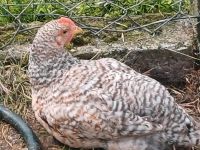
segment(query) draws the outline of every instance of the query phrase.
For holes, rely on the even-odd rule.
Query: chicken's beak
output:
[[[75,26],[73,31],[73,35],[76,35],[83,32],[84,31],[80,28],[81,27]]]

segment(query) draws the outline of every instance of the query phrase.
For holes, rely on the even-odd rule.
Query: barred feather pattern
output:
[[[44,38],[48,42],[48,38],[54,30],[59,30],[57,21],[52,21],[41,28],[38,32],[30,50],[29,69],[29,75],[32,86],[32,105],[36,118],[44,127],[52,135],[61,142],[72,147],[92,148],[101,147],[110,150],[118,150],[122,149],[131,150],[169,150],[172,144],[180,146],[191,146],[199,144],[200,132],[198,123],[192,117],[187,114],[183,108],[176,104],[174,99],[169,93],[165,87],[155,80],[147,76],[140,74],[124,64],[114,59],[109,58],[105,58],[97,60],[79,60],[71,55],[69,52],[65,52],[63,48],[57,49],[50,44],[44,44]]]

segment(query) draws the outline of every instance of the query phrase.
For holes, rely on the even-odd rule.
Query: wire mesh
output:
[[[16,0],[12,1],[4,0],[0,5],[0,24],[5,26],[5,23],[13,23],[15,27],[15,30],[11,38],[7,42],[0,44],[0,49],[4,48],[12,42],[18,33],[29,31],[31,29],[39,27],[40,26],[32,27],[28,26],[25,24],[35,21],[44,21],[53,19],[57,18],[61,16],[67,16],[71,18],[84,29],[89,30],[93,34],[97,36],[104,32],[130,32],[134,30],[142,30],[151,34],[155,34],[164,26],[174,21],[178,21],[184,19],[190,19],[198,18],[198,15],[191,14],[192,9],[192,5],[190,0],[94,0],[96,1],[88,0],[64,0],[60,1],[56,0],[42,0],[38,1],[34,0]]]

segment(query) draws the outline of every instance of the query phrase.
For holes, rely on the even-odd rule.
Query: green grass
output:
[[[20,17],[21,22],[31,22],[36,20],[41,21],[47,20],[56,17],[57,15],[78,16],[97,16],[109,18],[117,18],[125,13],[123,9],[128,9],[127,14],[130,15],[137,15],[147,13],[173,13],[178,11],[179,7],[179,3],[176,4],[177,0],[144,0],[142,3],[141,0],[114,0],[113,3],[104,3],[100,0],[86,0],[82,2],[79,0],[60,0],[61,5],[55,1],[51,0],[42,0],[36,1],[36,0],[32,2],[38,4],[31,4],[24,12]],[[10,14],[13,14],[15,17],[22,12],[23,9],[28,5],[31,0],[0,0],[0,24],[8,23],[14,21],[14,17]],[[183,0],[182,10],[186,12],[189,8],[189,0]],[[139,3],[141,3],[135,7],[130,7]],[[63,3],[66,7],[62,6]],[[69,9],[73,9],[70,12]],[[73,6],[78,5],[75,7]]]

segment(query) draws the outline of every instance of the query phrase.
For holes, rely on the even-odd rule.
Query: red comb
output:
[[[66,25],[75,25],[75,24],[71,19],[64,17],[60,17],[62,18],[58,19],[58,23]]]

